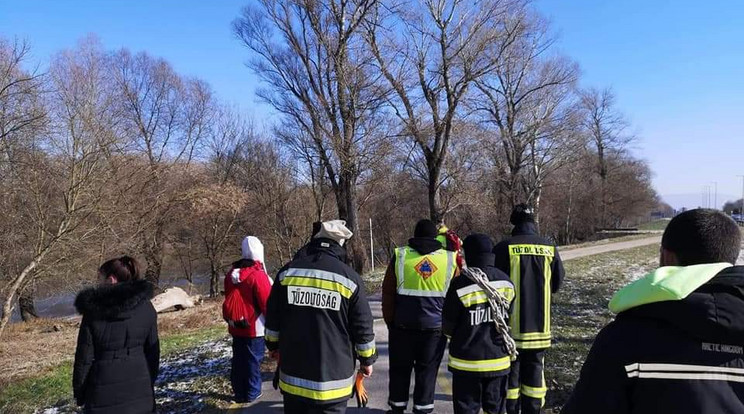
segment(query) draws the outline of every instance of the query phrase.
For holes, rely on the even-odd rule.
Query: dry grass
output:
[[[54,319],[41,319],[27,323],[17,323],[9,325],[0,342],[0,390],[12,382],[31,377],[35,377],[65,361],[73,360],[79,323],[79,318],[74,320]],[[197,307],[181,311],[160,314],[158,318],[159,331],[161,338],[176,334],[181,335],[201,330],[207,327],[222,323],[221,314],[221,299],[206,301]]]

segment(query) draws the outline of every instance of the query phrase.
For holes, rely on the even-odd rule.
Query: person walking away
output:
[[[225,300],[223,304],[223,317],[228,324],[228,330],[233,339],[232,346],[233,353],[230,378],[235,402],[239,404],[253,402],[261,397],[261,376],[260,365],[265,352],[264,323],[267,302],[271,289],[272,282],[265,270],[264,247],[259,239],[249,235],[242,240],[242,258],[234,263],[224,279]]]
[[[512,211],[510,221],[514,226],[511,237],[498,243],[494,249],[496,267],[508,274],[515,287],[515,298],[510,320],[511,334],[515,341],[519,355],[516,361],[512,363],[507,393],[507,413],[512,414],[520,413],[527,414],[540,413],[547,393],[547,388],[544,377],[544,353],[551,345],[551,296],[559,290],[564,276],[564,268],[556,247],[552,242],[538,235],[533,210],[525,204],[518,204]]]
[[[285,265],[278,273],[268,301],[266,320],[266,344],[272,355],[280,360],[279,387],[283,395],[285,413],[316,413],[321,414],[344,413],[356,379],[355,360],[359,360],[361,374],[370,376],[373,370],[372,366],[377,359],[372,316],[361,277],[345,263],[346,255],[343,245],[353,235],[341,219],[321,223],[320,229],[306,249],[305,254]]]
[[[493,243],[486,234],[472,234],[465,238],[463,245],[466,267],[461,275],[452,282],[446,296],[443,311],[443,332],[450,340],[448,369],[452,374],[454,414],[478,414],[482,408],[486,414],[501,414],[505,411],[507,380],[512,356],[516,357],[514,341],[508,337],[509,308],[514,296],[514,287],[507,274],[494,267]],[[483,283],[489,285],[484,291]]]
[[[106,413],[138,414],[155,412],[154,383],[159,371],[159,345],[156,312],[150,301],[153,291],[151,283],[141,279],[139,264],[133,257],[124,256],[104,262],[98,270],[99,285],[79,292],[75,300],[75,307],[82,316],[77,342],[73,370],[73,393],[77,404],[83,406],[83,412],[93,414]]]
[[[659,268],[618,291],[611,300],[609,308],[617,317],[599,332],[588,355],[575,388],[561,412],[565,414],[650,414],[654,413],[701,414],[744,413],[744,275],[744,266],[735,266],[741,247],[741,233],[735,222],[721,211],[710,209],[697,209],[680,213],[669,222],[662,237]]]
[[[398,248],[387,269],[383,282],[382,306],[384,319],[389,329],[389,355],[390,359],[389,398],[390,413],[402,413],[408,406],[411,371],[415,370],[415,382],[413,400],[413,413],[433,413],[436,378],[446,345],[446,338],[442,333],[442,311],[447,291],[456,270],[456,253],[442,248],[442,244],[436,238],[438,234],[436,225],[432,221],[424,219],[416,224],[414,235],[405,246]]]

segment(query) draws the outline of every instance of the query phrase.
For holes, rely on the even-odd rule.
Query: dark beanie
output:
[[[438,231],[436,225],[430,220],[426,219],[422,219],[417,222],[414,232],[414,237],[434,238],[438,236]]]
[[[514,225],[518,225],[522,224],[526,222],[534,222],[534,211],[531,207],[526,204],[522,203],[515,206],[512,211],[510,218],[510,222]]]
[[[493,248],[493,244],[489,236],[481,233],[475,233],[466,237],[462,246],[466,262],[470,261],[483,255],[492,253]]]

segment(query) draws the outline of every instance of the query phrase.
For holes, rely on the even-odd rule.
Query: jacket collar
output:
[[[337,242],[331,239],[325,238],[314,238],[307,244],[307,256],[322,254],[330,255],[343,262],[346,263],[347,255],[346,250]]]
[[[512,232],[512,236],[525,235],[537,235],[537,228],[535,223],[531,222],[527,222],[514,226]]]
[[[713,342],[725,344],[731,344],[744,342],[744,319],[740,317],[744,312],[744,266],[733,266],[729,265],[682,299],[672,299],[639,305],[622,312],[617,316],[618,319],[635,318],[649,319],[673,326],[690,336],[706,342]],[[709,274],[700,276],[701,279],[689,286],[690,288],[701,281]],[[676,291],[682,296],[684,292]]]
[[[617,313],[642,305],[659,302],[684,299],[697,289],[709,281],[721,271],[733,266],[729,263],[714,263],[681,267],[671,266],[661,267],[641,278],[629,284],[617,292],[610,301],[609,307],[612,312]]]
[[[435,238],[429,237],[415,237],[408,240],[408,246],[416,250],[419,254],[424,255],[428,254],[440,249],[443,247],[441,242]]]
[[[479,255],[474,257],[466,257],[466,265],[469,267],[476,267],[482,269],[489,267],[493,267],[495,264],[495,253],[483,253]]]
[[[103,318],[124,317],[143,302],[152,298],[153,294],[153,286],[149,281],[143,280],[136,280],[138,281],[123,282],[112,285],[103,285],[89,288],[82,291],[78,294],[75,300],[75,305],[76,309],[80,314]]]

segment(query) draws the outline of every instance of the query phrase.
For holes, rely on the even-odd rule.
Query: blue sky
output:
[[[744,172],[744,2],[737,0],[696,1],[688,0],[537,0],[535,6],[551,20],[559,38],[556,49],[576,60],[582,68],[584,86],[614,87],[621,110],[627,115],[639,137],[634,153],[648,160],[655,174],[654,184],[658,192],[677,205],[695,206],[700,204],[702,186],[718,182],[719,202],[741,195],[741,180],[735,176]],[[25,38],[32,43],[35,60],[44,65],[54,52],[74,46],[78,39],[90,33],[96,34],[107,49],[126,47],[166,58],[181,73],[202,78],[210,83],[220,98],[234,103],[260,120],[266,119],[271,113],[254,98],[256,79],[243,64],[248,54],[230,32],[230,23],[248,1],[102,0],[0,0],[0,36]]]

